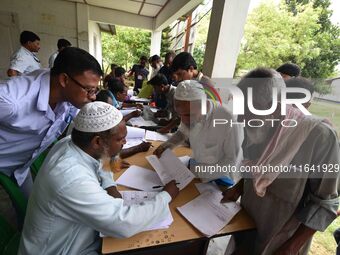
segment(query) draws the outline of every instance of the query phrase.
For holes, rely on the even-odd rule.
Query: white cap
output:
[[[105,131],[110,129],[118,125],[122,121],[123,117],[122,113],[110,104],[103,102],[97,101],[86,104],[84,107],[82,107],[80,111],[77,115],[74,120],[74,128],[79,131],[93,133]]]
[[[187,101],[193,101],[200,100],[205,97],[206,97],[203,86],[198,81],[192,80],[186,80],[179,83],[175,91],[174,97],[176,100]]]

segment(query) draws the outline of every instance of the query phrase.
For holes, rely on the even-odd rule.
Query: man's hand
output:
[[[117,186],[113,186],[109,187],[105,189],[109,195],[115,198],[122,198],[121,194],[119,192],[116,187]]]
[[[167,148],[161,145],[152,153],[155,155],[159,158],[160,158],[162,154],[166,149]]]
[[[130,165],[127,161],[123,160],[121,160],[120,163],[120,169],[124,169],[130,167]]]
[[[137,117],[141,116],[142,112],[140,110],[136,110],[130,113],[131,114],[131,118]]]
[[[152,144],[151,142],[143,142],[137,146],[137,150],[140,152],[143,152],[148,151]]]
[[[179,193],[179,189],[176,185],[176,181],[174,180],[171,181],[167,184],[165,186],[163,190],[164,191],[168,192],[172,199],[172,200],[176,198]]]
[[[232,201],[237,201],[239,197],[240,197],[243,192],[243,184],[244,180],[242,178],[238,183],[231,188],[230,188],[226,190],[222,193],[223,197],[221,201],[221,203],[224,203]]]
[[[170,132],[170,130],[168,128],[164,127],[162,128],[161,128],[155,131],[159,132],[157,133],[165,134]]]

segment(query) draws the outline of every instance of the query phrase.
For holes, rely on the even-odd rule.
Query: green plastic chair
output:
[[[7,175],[0,173],[0,184],[5,190],[9,196],[12,201],[14,205],[19,218],[23,223],[25,217],[27,205],[28,201],[20,190],[17,184],[12,181]]]
[[[13,236],[14,236],[15,232],[13,229],[5,219],[0,214],[0,254],[4,254],[3,252],[5,248]]]
[[[7,244],[3,251],[2,255],[17,255],[18,253],[19,246],[20,242],[21,234],[18,232],[16,232]]]

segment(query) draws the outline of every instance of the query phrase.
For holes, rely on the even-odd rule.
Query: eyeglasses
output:
[[[97,88],[89,88],[85,86],[71,76],[67,74],[66,74],[72,81],[84,90],[86,91],[88,96],[92,96],[96,94],[97,92]]]

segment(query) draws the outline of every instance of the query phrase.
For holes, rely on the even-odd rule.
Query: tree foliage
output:
[[[103,61],[106,66],[112,63],[114,63],[125,68],[126,70],[130,69],[133,64],[139,62],[139,58],[143,55],[148,56],[150,51],[151,32],[135,28],[128,27],[116,26],[116,35],[113,36],[106,33],[102,33],[102,41]]]
[[[339,62],[340,56],[340,50],[339,27],[335,26],[330,23],[329,16],[331,12],[328,10],[329,4],[325,3],[330,1],[315,0],[311,1],[307,0],[284,0],[279,7],[272,2],[264,2],[249,14],[242,43],[237,65],[237,69],[238,73],[260,66],[271,67],[275,68],[285,62],[293,62],[297,64],[302,68],[302,76],[316,78],[327,78],[334,74],[335,68]]]

